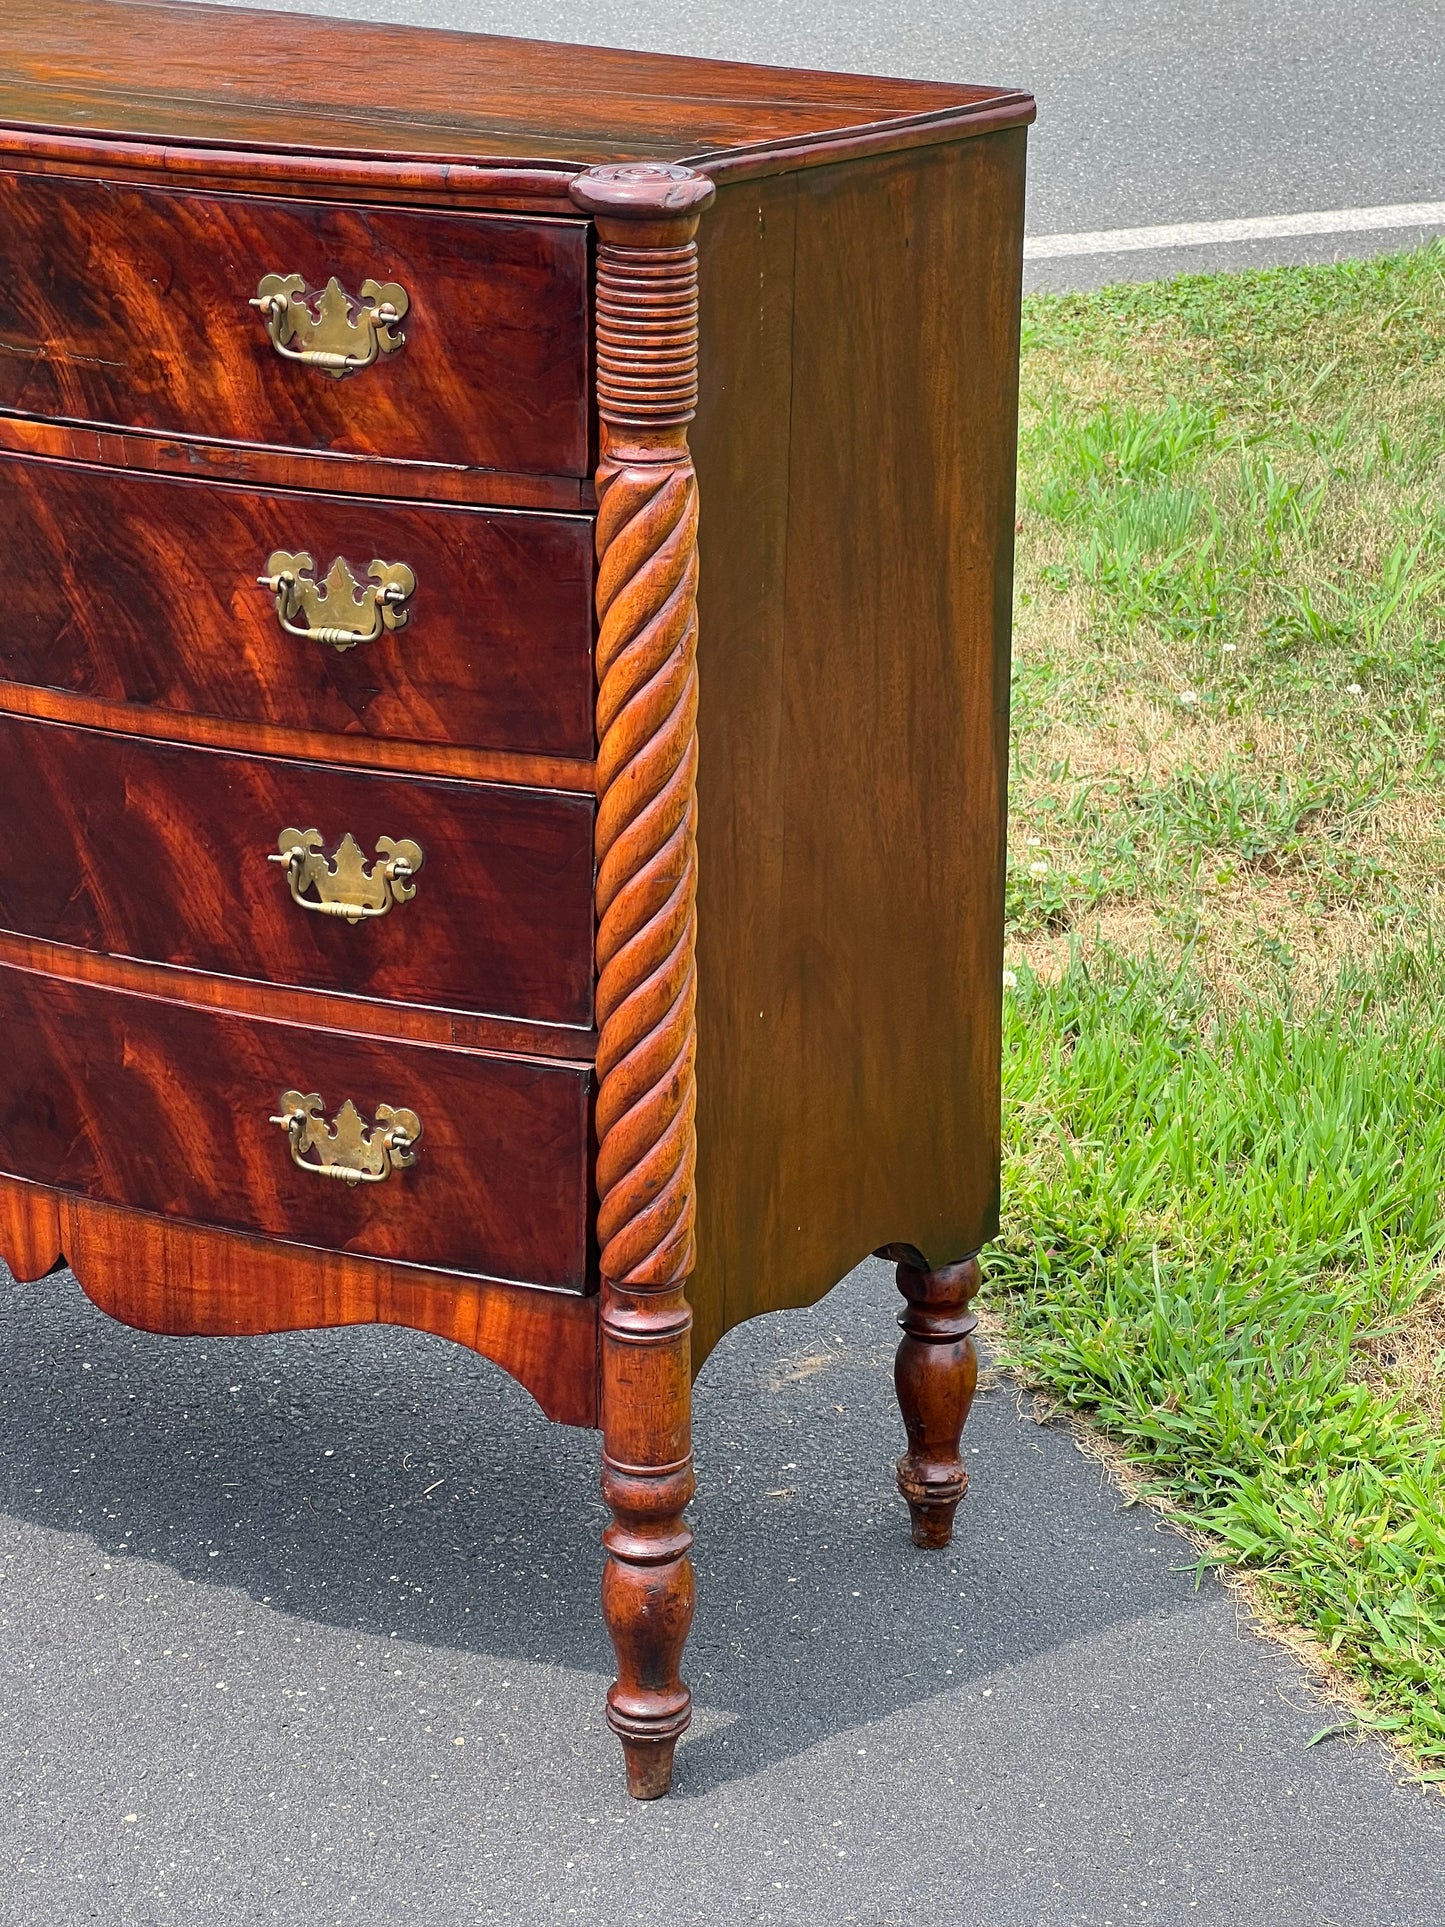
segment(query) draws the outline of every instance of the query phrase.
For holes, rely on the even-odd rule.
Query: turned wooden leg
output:
[[[969,1306],[982,1281],[976,1258],[970,1258],[930,1272],[906,1261],[897,1263],[897,1284],[908,1305],[898,1320],[904,1333],[895,1358],[895,1384],[909,1446],[897,1467],[897,1484],[910,1509],[914,1544],[924,1548],[945,1548],[951,1541],[954,1515],[969,1482],[960,1451],[961,1434],[977,1387],[977,1351],[972,1337],[977,1321]]]
[[[689,1554],[693,1536],[682,1514],[695,1488],[690,1447],[690,1312],[681,1289],[637,1290],[604,1282],[602,1333],[603,1492],[613,1516],[603,1536],[608,1556],[602,1587],[603,1612],[616,1654],[618,1677],[607,1695],[607,1718],[624,1747],[629,1791],[635,1799],[653,1799],[669,1791],[676,1742],[690,1721],[691,1696],[680,1676],[680,1664],[694,1609],[694,1579]]]
[[[682,1515],[694,1488],[690,1446],[690,1312],[684,1291],[694,1261],[696,1052],[697,481],[686,442],[697,394],[697,222],[715,192],[707,178],[680,166],[628,162],[592,168],[572,182],[571,198],[595,219],[599,461],[597,469],[597,964],[596,1231],[600,1251],[603,1490],[613,1517],[604,1534],[603,1610],[618,1662],[606,1715],[623,1744],[631,1795],[646,1800],[668,1792],[676,1743],[690,1719],[690,1695],[678,1671],[695,1604],[689,1530]]]

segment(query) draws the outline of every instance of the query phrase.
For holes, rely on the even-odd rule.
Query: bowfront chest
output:
[[[692,1615],[690,1378],[724,1330],[759,1311],[812,1303],[870,1251],[894,1258],[904,1302],[897,1380],[908,1445],[898,1475],[919,1545],[945,1544],[966,1482],[958,1443],[974,1385],[975,1254],[997,1227],[1003,846],[1025,95],[989,89],[806,73],[134,0],[8,0],[0,17],[0,513],[7,585],[0,620],[0,1255],[25,1279],[67,1266],[108,1313],[154,1332],[237,1334],[383,1320],[440,1333],[497,1361],[559,1422],[600,1428],[608,1529],[601,1605],[618,1666],[607,1707],[637,1797],[665,1792],[690,1705],[680,1663]]]

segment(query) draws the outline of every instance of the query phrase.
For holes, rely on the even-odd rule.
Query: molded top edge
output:
[[[0,15],[0,131],[0,152],[44,148],[40,134],[61,134],[88,147],[115,141],[135,143],[135,164],[165,167],[165,149],[185,150],[286,152],[362,162],[420,162],[428,169],[536,171],[539,197],[558,196],[558,176],[617,161],[688,162],[713,176],[772,171],[1032,121],[1033,100],[1007,89],[807,71],[165,0],[6,0]]]

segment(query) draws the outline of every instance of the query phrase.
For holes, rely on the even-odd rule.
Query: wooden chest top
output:
[[[241,143],[346,156],[402,155],[521,163],[532,178],[517,185],[528,198],[566,202],[565,180],[589,163],[639,159],[689,162],[719,180],[933,141],[964,118],[991,127],[1031,121],[1034,103],[1022,92],[999,88],[822,73],[486,36],[138,0],[8,0],[0,16],[0,127],[56,130],[72,150],[84,144],[84,130],[145,145],[189,144],[213,150]],[[153,156],[169,172],[196,166],[198,154]]]

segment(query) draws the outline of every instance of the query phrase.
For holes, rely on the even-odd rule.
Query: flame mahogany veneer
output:
[[[22,1278],[70,1265],[98,1305],[145,1330],[222,1335],[387,1320],[455,1338],[511,1371],[553,1419],[600,1428],[608,1527],[601,1603],[618,1668],[606,1705],[637,1798],[665,1793],[691,1704],[680,1666],[692,1612],[690,1378],[727,1328],[762,1311],[812,1303],[870,1251],[893,1258],[905,1304],[896,1380],[908,1443],[897,1473],[919,1546],[946,1545],[967,1482],[959,1444],[975,1382],[976,1253],[997,1228],[1003,845],[1026,95],[129,0],[9,0],[0,19],[0,520],[8,535],[0,665],[0,1029],[0,1252]],[[347,648],[285,629],[260,575],[274,550],[414,572],[407,622]],[[357,922],[303,909],[270,856],[283,829],[318,830],[325,849],[410,837],[424,850],[414,896]],[[403,290],[402,343],[369,333],[367,286]],[[265,276],[301,276],[303,305],[267,319],[252,303]],[[327,886],[374,893],[353,852]]]
[[[188,717],[350,737],[361,755],[379,741],[590,760],[593,754],[591,522],[583,516],[450,507],[137,475],[79,460],[47,460],[0,454],[0,526],[5,532],[8,588],[0,634],[0,677],[112,706],[163,710],[176,728]],[[322,571],[339,556],[363,574],[373,557],[407,563],[418,578],[406,624],[365,648],[307,647],[280,629],[271,596],[256,581],[272,551],[309,551]]]
[[[0,405],[13,413],[298,449],[545,473],[582,474],[589,467],[587,236],[574,221],[255,201],[112,181],[0,173]],[[324,378],[297,385],[297,368],[254,351],[259,324],[236,326],[234,297],[250,298],[266,272],[300,272],[319,291],[332,273],[354,295],[382,262],[385,279],[417,291],[404,323],[407,343],[361,411],[344,383]]]
[[[0,712],[0,821],[25,825],[0,869],[0,928],[84,949],[265,982],[589,1030],[593,1003],[591,892],[595,805],[592,798],[512,784],[439,781],[218,751],[16,717]],[[414,897],[364,925],[297,909],[276,856],[282,830],[315,826],[329,856],[348,832],[370,856],[382,836],[413,838],[425,854]]]
[[[586,1288],[587,1070],[574,1063],[477,1054],[246,1016],[0,965],[0,1034],[6,1037],[6,1073],[0,1104],[0,1168],[84,1198],[370,1258],[405,1260],[428,1268],[576,1292]],[[413,1182],[348,1185],[321,1181],[290,1163],[284,1135],[268,1121],[284,1088],[322,1092],[333,1112],[348,1093],[368,1111],[379,1101],[407,1105],[421,1116],[425,1130]]]

